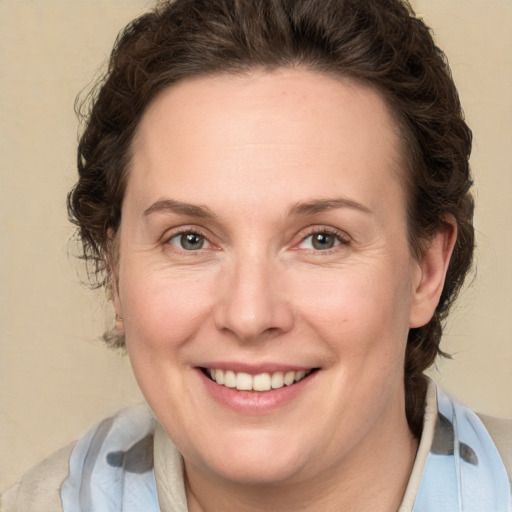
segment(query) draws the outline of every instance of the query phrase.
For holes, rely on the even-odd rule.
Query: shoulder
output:
[[[503,461],[508,473],[510,482],[512,482],[512,419],[502,419],[489,416],[482,414],[478,414],[478,416],[484,425],[491,437]]]
[[[91,484],[85,489],[92,496],[87,496],[88,502],[94,500],[95,484],[94,479],[99,478],[106,487],[103,491],[121,495],[123,490],[117,485],[120,481],[120,472],[125,473],[145,474],[153,468],[152,443],[155,421],[153,416],[147,405],[143,404],[124,409],[94,425],[83,437],[53,453],[27,472],[17,484],[5,492],[2,497],[2,512],[61,512],[67,508],[66,503],[79,502],[84,492],[84,482]]]
[[[76,443],[71,443],[50,455],[27,472],[17,484],[6,491],[2,497],[2,512],[58,512],[62,510],[60,495],[60,488],[62,483],[67,477],[69,473],[69,458]]]

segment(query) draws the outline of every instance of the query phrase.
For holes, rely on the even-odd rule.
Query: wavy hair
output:
[[[420,436],[425,386],[423,374],[439,354],[443,323],[471,265],[474,245],[473,210],[469,164],[472,136],[465,122],[458,95],[445,55],[435,44],[429,28],[416,16],[406,0],[174,0],[160,3],[155,9],[132,21],[118,36],[105,74],[93,92],[78,148],[78,181],[68,197],[69,218],[77,225],[85,260],[91,264],[93,283],[99,286],[109,283],[107,263],[114,256],[109,234],[118,230],[124,193],[126,186],[131,143],[142,115],[158,93],[178,81],[197,76],[222,73],[243,73],[256,69],[272,70],[289,67],[299,67],[353,80],[373,87],[382,94],[399,128],[406,167],[403,174],[408,203],[408,237],[412,253],[418,258],[435,233],[444,227],[448,215],[456,221],[458,235],[440,301],[430,322],[409,332],[405,360],[406,413],[411,431]],[[105,338],[111,345],[122,346],[125,341],[118,335],[106,334]]]

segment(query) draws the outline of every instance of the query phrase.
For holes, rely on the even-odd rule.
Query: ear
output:
[[[417,278],[415,279],[409,325],[411,328],[420,327],[428,323],[432,317],[438,304],[443,288],[450,260],[457,236],[457,228],[455,220],[451,216],[445,219],[445,224],[436,234],[418,261],[418,268]]]
[[[110,272],[110,281],[112,301],[113,303],[115,315],[115,330],[120,334],[124,334],[124,323],[122,311],[118,290],[118,280],[117,276],[114,272]]]
[[[110,227],[107,232],[108,240],[108,252],[107,256],[106,269],[108,273],[109,298],[112,300],[115,314],[115,330],[121,334],[124,334],[124,326],[122,310],[119,293],[118,263],[119,255],[118,241],[116,239],[116,235]]]

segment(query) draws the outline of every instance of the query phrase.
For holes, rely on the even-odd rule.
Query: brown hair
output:
[[[241,73],[257,68],[268,70],[294,66],[349,78],[372,86],[383,94],[399,126],[407,165],[405,183],[408,195],[408,231],[411,249],[417,257],[436,231],[443,228],[447,216],[452,216],[457,223],[458,236],[440,301],[430,322],[409,332],[405,366],[406,410],[410,428],[417,436],[421,431],[425,382],[421,373],[432,364],[438,354],[443,322],[471,265],[474,242],[472,221],[473,201],[469,191],[471,184],[468,161],[471,149],[471,133],[464,120],[457,92],[444,54],[434,43],[428,27],[416,17],[406,0],[174,0],[163,4],[129,24],[117,39],[105,77],[97,88],[78,149],[79,180],[67,198],[70,220],[77,225],[85,260],[93,265],[93,274],[98,285],[107,283],[106,261],[109,254],[109,230],[115,233],[119,226],[132,138],[143,113],[159,91],[184,78],[215,73]],[[122,345],[124,340],[107,336],[112,344]]]

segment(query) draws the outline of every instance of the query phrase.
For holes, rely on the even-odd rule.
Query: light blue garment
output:
[[[64,512],[160,512],[153,468],[153,437],[156,421],[147,406],[141,405],[118,412],[116,416],[106,419],[89,431],[75,446],[70,457],[70,474],[61,487],[61,496]]]
[[[64,512],[160,512],[153,466],[153,439],[156,421],[147,406],[137,406],[122,411],[115,416],[105,420],[89,431],[75,446],[70,458],[70,473],[60,489]],[[496,448],[483,424],[472,411],[456,402],[437,388],[438,413],[433,442],[427,459],[419,489],[412,512],[512,512],[510,485],[504,465]]]
[[[489,434],[476,414],[452,399],[437,387],[438,419],[436,425],[433,444],[427,459],[414,507],[412,512],[512,512],[511,490],[505,467],[497,450]]]

